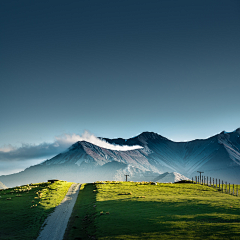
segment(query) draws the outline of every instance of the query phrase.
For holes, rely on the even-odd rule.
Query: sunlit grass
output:
[[[58,181],[54,183],[40,183],[22,186],[8,189],[0,191],[0,239],[27,239],[35,239],[38,235],[40,228],[48,214],[53,211],[56,206],[60,203],[65,196],[68,190],[72,183],[62,181]]]
[[[93,225],[95,229],[95,238],[100,239],[201,239],[240,239],[240,198],[223,193],[216,188],[193,184],[164,184],[152,185],[148,183],[122,182],[99,182],[92,186],[93,191],[88,191],[88,197],[96,197],[96,207],[91,209],[91,214],[95,217],[94,224],[85,226],[86,231],[93,231]],[[77,232],[82,227],[81,218],[73,231]],[[86,210],[84,215],[88,215],[88,210]]]

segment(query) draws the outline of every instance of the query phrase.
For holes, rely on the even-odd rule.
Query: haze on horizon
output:
[[[31,152],[32,156],[36,156],[37,146],[55,142],[56,136],[82,134],[86,129],[98,136],[110,138],[130,138],[144,131],[152,131],[174,141],[187,141],[195,139],[205,139],[224,130],[230,132],[240,127],[240,114],[238,110],[240,82],[240,2],[223,0],[182,0],[159,0],[145,1],[141,0],[105,1],[92,0],[72,1],[23,1],[12,0],[0,2],[1,35],[0,42],[0,110],[0,149],[20,148],[24,146],[35,146],[35,152]],[[20,169],[39,160],[27,158],[12,163],[0,158],[0,175],[3,169]]]

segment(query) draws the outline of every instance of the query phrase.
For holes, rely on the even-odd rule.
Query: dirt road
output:
[[[54,212],[50,215],[48,217],[45,221],[43,225],[45,225],[44,229],[41,231],[37,239],[38,240],[62,240],[70,217],[78,195],[81,184],[73,184],[69,189],[69,190],[65,197],[60,204],[56,208]]]

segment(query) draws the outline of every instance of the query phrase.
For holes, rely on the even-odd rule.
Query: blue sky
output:
[[[116,1],[107,0],[57,1],[32,1],[28,0],[18,1],[0,1],[1,36],[0,41],[0,110],[0,149],[9,145],[18,148],[23,144],[36,145],[56,142],[55,137],[65,134],[81,134],[87,129],[96,136],[112,138],[120,137],[127,138],[137,135],[144,131],[152,131],[175,141],[183,141],[209,137],[224,130],[233,131],[240,126],[239,96],[240,82],[240,1],[206,0],[196,1],[162,0],[144,1],[140,0]],[[0,168],[8,165],[9,161],[0,158]],[[16,166],[22,164],[23,160],[16,162]]]

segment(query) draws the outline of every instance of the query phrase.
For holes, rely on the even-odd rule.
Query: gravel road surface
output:
[[[67,193],[65,197],[60,204],[56,207],[54,212],[48,216],[43,225],[45,225],[45,226],[38,236],[37,240],[62,240],[70,217],[78,195],[80,188],[81,184],[72,184]]]

